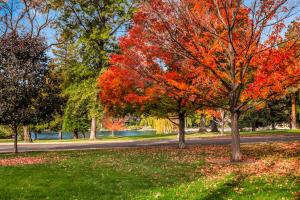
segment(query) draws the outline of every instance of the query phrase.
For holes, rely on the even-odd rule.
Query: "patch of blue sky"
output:
[[[293,7],[293,10],[289,17],[288,17],[284,19],[284,23],[286,26],[287,27],[283,30],[282,35],[286,32],[288,25],[297,18],[299,18],[300,16],[300,0],[288,0],[287,5],[287,7]],[[57,42],[58,33],[57,32],[53,27],[50,27],[44,30],[44,34],[47,39],[48,44],[55,43]],[[115,35],[118,39],[119,38],[127,34],[127,30],[128,30],[126,26],[124,26],[115,33]],[[251,7],[255,1],[259,1],[257,0],[245,0],[244,3],[247,7]],[[265,40],[268,34],[272,29],[272,27],[269,27],[269,28],[265,30],[265,38],[262,39]],[[53,56],[51,49],[48,52],[49,56]],[[53,17],[54,15],[56,16],[59,14],[57,13],[53,13]],[[283,16],[278,16],[281,17]]]

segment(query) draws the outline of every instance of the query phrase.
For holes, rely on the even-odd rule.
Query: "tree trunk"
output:
[[[114,130],[110,131],[112,132],[112,137],[115,137]]]
[[[221,116],[222,124],[221,131],[221,135],[225,134],[224,133],[225,125],[225,118],[226,114],[224,110],[221,110]]]
[[[60,140],[64,139],[62,137],[62,132],[63,131],[59,130],[58,135],[58,139]]]
[[[34,132],[35,140],[39,139],[38,138],[36,131]]]
[[[235,162],[241,161],[242,156],[240,150],[240,136],[238,124],[239,118],[239,113],[233,112],[231,112],[231,125],[232,143],[232,161]]]
[[[276,127],[275,122],[273,122],[271,123],[272,129],[272,130],[276,130]]]
[[[23,127],[23,134],[24,142],[31,143],[32,143],[32,137],[31,139],[30,129],[28,125],[24,126]]]
[[[18,130],[17,126],[14,126],[13,130],[14,128],[13,132],[14,130],[14,153],[17,154],[18,152]]]
[[[93,117],[91,123],[91,127],[90,140],[95,140],[96,138],[97,123],[96,117]]]
[[[79,138],[78,133],[79,132],[75,131],[74,132],[73,138],[76,139],[78,139]]]
[[[178,137],[179,141],[179,148],[181,149],[185,148],[185,114],[180,113],[179,116],[179,132],[178,136],[180,137]]]
[[[256,122],[252,122],[251,124],[252,128],[251,126],[251,131],[254,131],[252,132],[256,131]]]
[[[217,125],[216,117],[213,117],[212,121],[211,119],[211,132],[219,132]]]
[[[206,115],[205,114],[201,114],[200,125],[199,132],[207,132],[206,125]]]
[[[222,122],[221,133],[221,135],[225,135],[224,134],[225,125],[224,122]]]
[[[292,104],[291,119],[291,129],[293,130],[297,129],[297,118],[296,116],[297,112],[296,107],[296,95],[294,92],[292,95]]]

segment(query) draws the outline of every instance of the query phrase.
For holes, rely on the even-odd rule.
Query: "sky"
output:
[[[300,17],[300,0],[288,0],[288,6],[296,6],[295,10],[295,14],[294,12],[293,15],[285,20],[286,27],[295,19]],[[50,28],[46,30],[45,34],[48,39],[48,43],[54,43],[55,41],[56,36],[57,38],[57,34],[56,32],[53,28]],[[245,0],[244,3],[246,6],[251,7],[252,3],[253,5],[253,0]],[[287,28],[283,31],[283,33],[284,35],[284,31],[285,32]],[[123,33],[122,35],[126,34],[127,33]],[[50,54],[52,55],[51,52]]]
[[[52,27],[49,27],[43,31],[43,33],[46,39],[48,44],[51,44],[56,43],[56,40],[59,35],[58,34],[56,30]],[[288,6],[297,6],[295,9],[298,13],[289,18],[285,20],[285,24],[287,25],[291,23],[296,17],[300,18],[300,0],[289,0],[288,4],[290,5]],[[252,0],[245,0],[244,3],[247,6],[251,6],[251,3],[254,1]],[[18,6],[15,6],[15,11],[16,13],[20,11],[22,7]],[[52,12],[50,16],[51,17],[58,17],[58,13]],[[48,52],[49,57],[53,57],[54,56],[51,51],[51,48]],[[37,23],[42,23],[43,19],[41,16],[39,19],[38,17]],[[7,2],[9,3],[14,2],[18,2],[18,0],[8,0]],[[119,37],[122,34],[118,34]],[[124,31],[122,35],[126,34],[124,33]],[[0,9],[0,13],[1,15],[1,11]],[[25,21],[24,23],[26,23]]]

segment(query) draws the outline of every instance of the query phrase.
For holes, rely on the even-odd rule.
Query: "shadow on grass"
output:
[[[205,200],[209,200],[224,199],[228,199],[226,198],[230,192],[234,192],[234,189],[242,185],[242,181],[247,177],[243,175],[238,175],[233,177],[225,179],[225,182],[220,184],[220,186],[213,190],[209,192],[209,194],[202,199]]]

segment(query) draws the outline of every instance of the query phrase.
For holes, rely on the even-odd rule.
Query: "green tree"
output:
[[[54,86],[56,80],[52,79],[48,63],[48,58],[44,50],[45,48],[45,42],[43,38],[37,37],[32,37],[29,35],[19,35],[16,33],[9,33],[0,40],[1,45],[0,46],[0,124],[6,125],[10,127],[14,133],[15,140],[14,143],[15,153],[19,152],[17,148],[18,128],[20,126],[27,126],[31,124],[36,124],[42,121],[50,121],[52,118],[54,113],[61,106],[59,93],[61,92]]]
[[[57,58],[56,62],[60,65],[64,75],[64,93],[68,98],[64,119],[64,128],[71,130],[77,130],[79,124],[85,127],[89,127],[88,122],[91,119],[91,130],[90,139],[96,139],[96,130],[97,118],[101,117],[101,107],[99,104],[98,96],[97,79],[101,70],[108,66],[108,62],[109,53],[113,52],[117,49],[116,38],[122,34],[131,19],[135,6],[134,2],[129,0],[51,0],[50,5],[61,14],[56,24],[56,28],[60,34],[60,41],[62,44],[54,52]]]
[[[6,126],[0,125],[0,138],[5,138],[12,135],[13,133],[10,128]]]
[[[277,127],[275,125],[286,124],[290,122],[290,113],[291,111],[290,106],[291,102],[289,96],[284,98],[267,102],[262,108],[257,109],[253,109],[249,111],[242,116],[240,120],[240,128],[252,127],[251,128],[252,131],[256,131],[257,128],[262,127],[271,126],[273,130]]]

